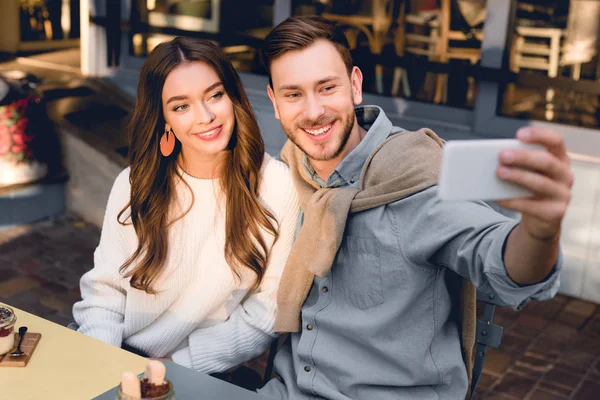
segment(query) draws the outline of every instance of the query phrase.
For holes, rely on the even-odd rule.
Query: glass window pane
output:
[[[74,39],[79,38],[80,34],[79,0],[20,0],[20,13],[21,41],[25,42],[30,41],[58,40],[65,39]]]
[[[380,0],[353,0],[349,1],[333,0],[295,0],[293,4],[293,14],[298,15],[319,15],[338,22],[346,27],[346,33],[352,48],[354,61],[364,73],[364,89],[368,92],[466,108],[473,107],[476,90],[476,84],[469,67],[478,64],[481,54],[480,50],[486,13],[486,0],[412,0],[402,1]]]
[[[552,1],[530,0],[518,0],[516,7],[515,25],[509,51],[510,56],[509,68],[518,75],[517,82],[506,85],[502,98],[500,113],[513,117],[550,121],[594,128],[600,127],[599,97],[600,93],[600,60],[598,56],[600,48],[600,1],[579,1],[557,0]],[[554,80],[546,78],[558,78]]]
[[[160,42],[171,39],[176,35],[188,35],[193,36],[199,32],[208,34],[204,36],[218,42],[230,57],[238,71],[261,72],[261,68],[257,51],[262,39],[266,36],[272,27],[274,0],[144,0],[145,4],[140,13],[141,20],[150,26],[150,32],[134,32],[133,38],[134,54],[138,56],[144,56]]]

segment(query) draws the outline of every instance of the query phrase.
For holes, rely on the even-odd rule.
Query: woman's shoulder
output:
[[[128,187],[130,186],[130,182],[129,178],[130,176],[131,168],[132,167],[128,166],[119,173],[115,180],[114,185],[115,186],[124,186]]]
[[[293,185],[292,178],[289,167],[284,162],[273,157],[267,153],[265,153],[262,167],[261,171],[262,177],[263,182],[267,184],[276,185]]]
[[[113,182],[112,192],[119,192],[123,191],[129,195],[130,187],[130,172],[131,168],[127,167],[121,171],[115,179],[114,184]]]
[[[278,204],[284,204],[290,201],[294,202],[297,201],[291,173],[289,167],[283,162],[274,158],[267,153],[265,153],[261,174],[262,174],[260,193],[261,197],[268,203],[273,205]]]
[[[127,167],[118,174],[114,181],[110,194],[109,199],[109,203],[118,203],[122,207],[121,203],[125,202],[125,205],[129,200],[131,188],[130,183],[130,167]]]

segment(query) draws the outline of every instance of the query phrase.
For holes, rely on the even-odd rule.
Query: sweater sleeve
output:
[[[116,178],[110,194],[104,218],[100,241],[94,253],[94,268],[81,276],[80,285],[82,300],[76,303],[73,308],[73,314],[76,322],[79,326],[78,331],[92,337],[120,347],[123,339],[123,324],[126,299],[125,281],[119,271],[120,267],[130,255],[127,251],[127,243],[132,240],[131,235],[136,236],[131,226],[123,226],[117,221],[117,217],[122,208],[127,204],[130,192],[128,168]]]
[[[236,308],[225,322],[206,328],[200,328],[191,333],[188,339],[188,345],[172,354],[173,361],[189,368],[206,373],[222,372],[262,354],[275,336],[274,324],[277,305],[276,300],[281,276],[294,239],[294,235],[299,213],[298,199],[289,175],[287,175],[285,183],[279,182],[271,188],[271,196],[279,203],[279,237],[271,249],[265,274],[259,288],[249,296]]]

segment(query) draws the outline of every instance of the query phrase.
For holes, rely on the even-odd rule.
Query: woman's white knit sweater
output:
[[[124,342],[154,357],[172,357],[176,363],[207,373],[220,372],[260,355],[267,347],[274,336],[273,329],[276,310],[276,296],[281,275],[291,248],[299,214],[299,204],[287,166],[265,154],[262,170],[262,182],[259,192],[261,201],[274,215],[279,225],[279,238],[274,245],[272,236],[263,231],[263,237],[271,249],[269,260],[262,283],[256,291],[250,291],[255,274],[247,269],[242,269],[241,280],[234,275],[224,256],[225,236],[225,203],[216,180],[203,180],[184,175],[185,180],[193,190],[194,202],[188,214],[170,227],[167,260],[162,273],[156,283],[157,295],[152,295],[130,287],[129,280],[122,277],[118,269],[136,250],[137,238],[132,225],[123,226],[117,222],[117,214],[128,203],[130,194],[129,168],[125,169],[116,179],[108,201],[99,245],[94,254],[94,268],[82,277],[80,286],[83,300],[74,305],[73,313],[80,332],[119,347]],[[183,209],[192,202],[189,189],[181,181],[177,186],[178,202]]]

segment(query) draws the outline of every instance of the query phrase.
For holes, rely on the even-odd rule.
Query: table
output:
[[[4,367],[0,370],[0,386],[6,399],[37,400],[46,398],[75,399],[89,399],[100,394],[119,383],[123,371],[128,370],[139,372],[144,371],[147,359],[69,329],[6,304],[13,309],[17,317],[16,330],[21,326],[27,326],[29,332],[41,333],[42,337],[26,368]],[[6,305],[0,302],[0,306]]]
[[[266,398],[255,393],[209,376],[189,369],[169,361],[165,361],[167,379],[170,379],[173,385],[176,399],[189,399],[220,400],[224,399],[231,400],[266,400]],[[115,400],[118,388],[119,387],[115,387],[110,390],[95,398],[94,400]]]
[[[16,330],[20,326],[27,326],[29,332],[43,334],[31,359],[26,367],[0,367],[0,384],[3,399],[35,400],[44,399],[78,400],[95,398],[104,399],[115,399],[116,387],[120,382],[122,372],[129,370],[139,374],[144,371],[147,359],[121,349],[0,302],[0,306],[7,306],[13,309],[17,317]],[[197,398],[200,393],[204,399],[259,400],[264,398],[254,393],[170,362],[165,362],[168,378],[173,382],[177,398]],[[194,393],[191,397],[185,393]]]

